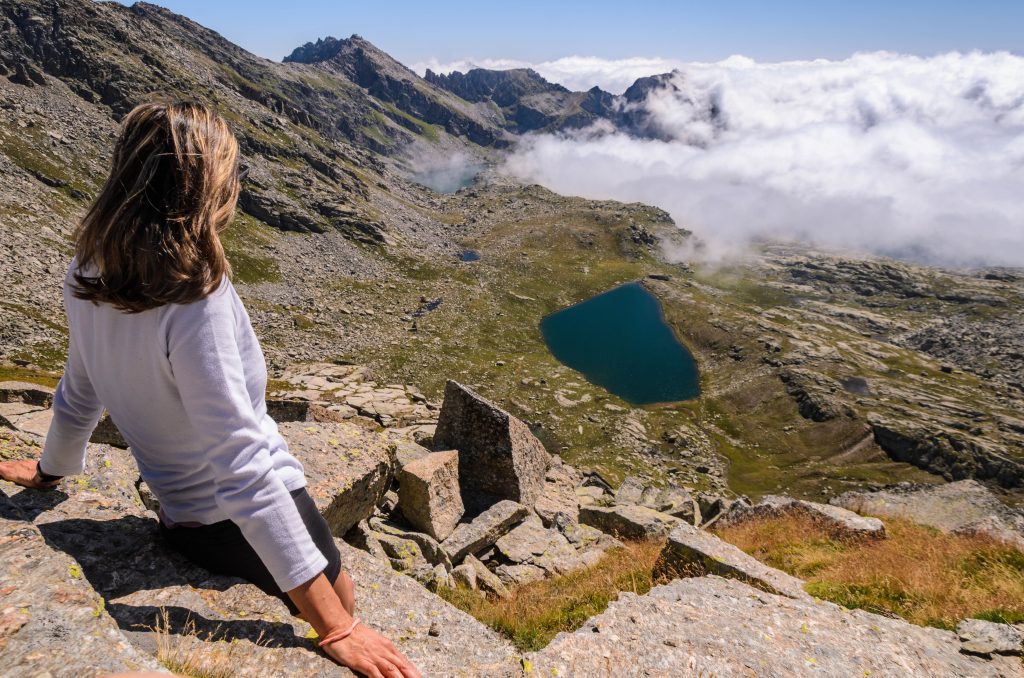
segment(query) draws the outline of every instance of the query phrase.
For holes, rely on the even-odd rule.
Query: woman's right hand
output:
[[[356,625],[351,634],[341,640],[326,645],[323,650],[335,661],[370,678],[422,678],[421,674],[403,654],[387,638],[361,623]]]
[[[27,488],[43,490],[56,489],[60,483],[60,479],[48,481],[41,477],[38,467],[38,461],[25,459],[0,462],[0,479],[14,483]]]

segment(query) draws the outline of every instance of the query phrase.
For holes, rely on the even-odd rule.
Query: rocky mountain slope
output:
[[[519,134],[530,132],[563,132],[587,127],[600,121],[608,122],[616,129],[641,138],[665,138],[665,133],[653,121],[642,104],[653,91],[669,88],[678,91],[673,81],[674,73],[668,73],[639,78],[621,95],[614,95],[595,86],[584,92],[573,92],[562,86],[548,81],[531,69],[494,70],[475,68],[465,73],[457,71],[447,74],[437,74],[428,69],[423,77],[426,81],[449,91],[470,102],[490,104],[500,110],[505,119],[504,127]],[[707,118],[716,122],[720,119],[717,111],[709,110]]]
[[[66,0],[0,0],[0,377],[54,386],[63,364],[67,337],[59,286],[71,251],[69,234],[105,175],[118,120],[131,106],[154,97],[193,97],[215,104],[233,125],[252,173],[225,241],[239,288],[269,361],[276,419],[290,421],[297,446],[327,454],[344,438],[361,451],[420,441],[431,434],[448,380],[455,379],[519,419],[562,463],[546,468],[557,506],[575,505],[593,524],[657,513],[712,512],[778,493],[816,501],[905,481],[928,486],[971,477],[987,486],[986,500],[1019,505],[1024,495],[1024,271],[948,271],[859,255],[768,244],[747,260],[712,269],[676,256],[693,237],[657,207],[560,196],[501,176],[499,155],[525,130],[566,130],[600,118],[632,133],[653,135],[638,105],[652,88],[672,86],[664,75],[640,80],[621,97],[567,91],[527,71],[474,71],[422,79],[359,36],[303,45],[283,64],[255,57],[201,25],[153,5]],[[924,674],[939,660],[966,676],[1002,671],[960,655],[957,637],[764,595],[707,577],[671,585],[639,600],[626,597],[589,626],[523,662],[506,643],[383,564],[346,549],[350,565],[378,586],[369,604],[388,632],[407,636],[426,665],[446,675],[442,646],[469,647],[479,631],[482,666],[514,674],[528,666],[589,673],[597,655],[614,668],[625,657],[604,653],[604,632],[655,645],[644,668],[655,676],[681,665],[729,674],[743,661],[690,635],[710,622],[693,614],[714,599],[727,626],[746,638],[750,616],[758,614],[789,654],[761,671],[789,674],[809,658],[832,661],[835,676],[857,669]],[[32,562],[53,560],[39,586],[65,586],[70,608],[23,618],[19,605],[5,606],[0,629],[26,629],[19,643],[56,618],[96,620],[94,646],[123,659],[117,666],[148,666],[156,639],[137,628],[161,605],[197,612],[210,630],[222,621],[251,642],[264,630],[280,635],[290,661],[312,661],[300,638],[306,631],[235,583],[216,581],[154,550],[147,496],[123,451],[96,446],[96,463],[55,512],[40,496],[5,487],[6,581],[25,581]],[[554,360],[537,330],[541,317],[619,284],[637,280],[659,298],[667,321],[699,363],[702,395],[694,401],[637,407],[603,390]],[[562,559],[540,559],[509,542],[493,556],[509,582],[595,557],[556,525],[541,504],[516,538],[557,548]],[[109,521],[141,543],[138,586],[106,576],[111,564],[81,537]],[[32,404],[4,409],[2,457],[32,455],[45,431],[46,409]],[[928,659],[918,664],[890,644],[882,654],[903,664],[844,654],[836,629],[847,625],[861,639],[882,628],[919,644]],[[409,180],[418,171],[454,158],[491,164],[469,188],[443,195]],[[414,538],[377,516],[363,526],[364,544],[399,545]],[[377,485],[402,469],[384,453],[362,502],[396,509]],[[331,482],[359,466],[343,464],[323,468],[325,512],[339,496]],[[388,595],[429,611],[412,620],[387,609]],[[319,436],[294,420],[329,421],[341,437]],[[432,615],[453,623],[458,639],[430,635]],[[16,650],[27,664],[50,649],[32,641]],[[653,609],[670,622],[636,622]]]
[[[550,456],[519,421],[458,384],[450,381],[435,425],[429,427],[435,449],[457,444],[457,450],[432,452],[411,440],[412,429],[379,431],[361,414],[338,422],[339,410],[274,406],[281,431],[306,469],[310,494],[334,532],[367,553],[338,540],[344,567],[358,582],[358,605],[364,622],[390,635],[427,676],[679,675],[682,670],[792,675],[813,670],[836,674],[992,676],[1020,675],[1021,628],[977,620],[964,621],[954,634],[811,599],[800,580],[765,565],[696,526],[741,522],[764,513],[795,511],[816,515],[849,539],[886,539],[882,522],[837,507],[773,496],[757,505],[719,500],[712,507],[678,489],[672,497],[627,482],[610,496],[595,476],[586,477]],[[205,572],[166,550],[156,533],[156,502],[143,483],[128,451],[109,444],[92,444],[84,476],[51,493],[0,483],[0,593],[6,604],[0,616],[0,650],[5,676],[43,670],[55,676],[97,675],[98,671],[166,668],[191,675],[207,675],[215,666],[239,676],[339,674],[339,670],[313,649],[309,626],[249,584]],[[576,633],[563,633],[541,651],[523,655],[497,634],[429,592],[457,584],[507,597],[509,586],[585,568],[620,544],[612,537],[666,536],[659,567],[670,582],[643,595],[625,594]],[[0,381],[0,411],[45,414],[49,390],[31,385]],[[43,437],[25,426],[0,436],[4,457],[34,457]],[[355,373],[338,365],[308,367],[299,385],[351,387]],[[464,513],[460,490],[468,505],[488,494],[492,504],[480,513]],[[491,475],[514,459],[513,472]],[[481,473],[460,479],[460,467]],[[73,647],[61,639],[70,634],[79,640]]]
[[[472,130],[508,140],[507,122],[490,104],[494,96],[511,106],[557,88],[519,71],[499,78],[476,70],[460,90],[472,103],[425,81],[361,38],[321,41],[297,50],[288,64],[257,58],[193,22],[151,5],[38,0],[3,4],[1,55],[8,76],[0,79],[0,164],[6,180],[0,198],[5,313],[0,318],[0,355],[54,370],[62,365],[65,336],[57,286],[69,253],[67,236],[101,180],[118,116],[149,96],[193,96],[216,103],[234,124],[253,173],[225,243],[273,370],[293,360],[341,359],[366,364],[389,380],[413,383],[435,398],[449,376],[474,384],[529,421],[553,449],[616,480],[630,474],[756,495],[781,489],[813,497],[877,483],[978,477],[1003,488],[1011,501],[1021,485],[1022,429],[1021,275],[1012,271],[946,272],[907,264],[775,247],[732,269],[704,270],[667,259],[688,236],[656,208],[562,197],[485,171],[474,189],[438,195],[407,180],[409,154],[493,153]],[[668,321],[699,360],[704,397],[670,407],[634,408],[566,370],[547,353],[536,330],[540,317],[619,283],[649,275],[646,285],[662,300]],[[649,87],[668,86],[664,77],[640,81],[622,97],[638,101]],[[479,261],[459,261],[465,248],[476,250]]]
[[[533,131],[553,131],[585,127],[599,120],[615,118],[615,97],[595,86],[586,92],[572,92],[563,86],[551,83],[531,69],[515,69],[500,71],[484,69],[473,69],[465,73],[436,74],[428,69],[423,77],[426,81],[449,91],[470,102],[490,102],[501,110],[506,120],[506,126],[518,133]]]

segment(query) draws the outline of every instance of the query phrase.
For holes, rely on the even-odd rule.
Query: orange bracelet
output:
[[[353,632],[355,628],[360,622],[359,618],[355,618],[352,624],[346,629],[344,631],[327,633],[329,634],[319,642],[318,646],[322,648],[326,645],[346,638]]]

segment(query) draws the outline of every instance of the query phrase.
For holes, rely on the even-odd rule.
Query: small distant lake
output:
[[[483,168],[482,164],[462,161],[456,158],[449,162],[423,169],[412,176],[412,180],[437,192],[448,194],[454,193],[473,184],[477,176]]]
[[[472,262],[480,260],[480,255],[478,251],[470,249],[466,250],[462,250],[459,255],[459,260],[463,262]]]
[[[665,321],[658,300],[639,283],[628,283],[543,318],[540,324],[541,333],[548,348],[559,361],[584,375],[587,380],[636,405],[678,401],[692,399],[700,394],[697,366],[691,354],[677,339]]]

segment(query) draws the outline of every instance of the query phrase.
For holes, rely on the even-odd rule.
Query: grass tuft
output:
[[[192,620],[188,621],[182,629],[173,629],[167,611],[162,609],[152,630],[156,634],[157,660],[173,673],[190,678],[234,678],[239,672],[239,666],[253,662],[252,644],[231,640],[217,639],[218,629],[201,636]],[[284,675],[273,654],[262,653],[259,658],[261,668],[266,670],[265,675]],[[255,646],[264,646],[262,636],[255,641]]]
[[[663,541],[626,542],[624,547],[609,550],[600,562],[593,567],[575,571],[567,575],[526,584],[514,590],[511,597],[505,600],[463,588],[439,590],[440,595],[453,604],[509,638],[522,652],[543,649],[558,633],[575,631],[593,616],[602,612],[623,591],[643,594],[662,581],[653,574],[663,546]]]
[[[1008,623],[1024,622],[1024,554],[1012,546],[985,536],[958,536],[900,519],[885,519],[888,539],[847,541],[831,537],[825,527],[807,516],[791,515],[751,521],[719,530],[717,535],[767,564],[807,580],[808,593],[850,608],[858,608],[881,614],[899,616],[915,624],[953,629],[960,619],[973,617]]]

